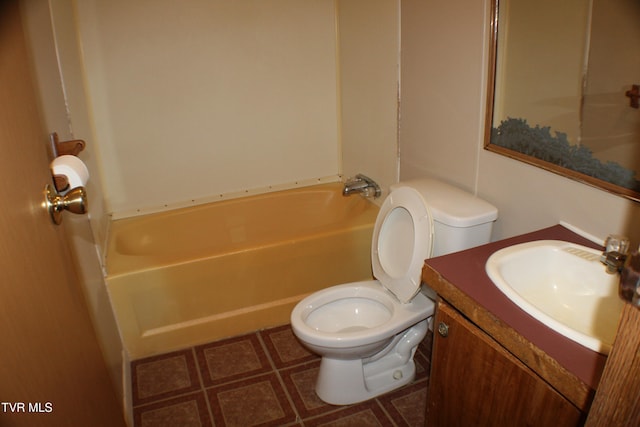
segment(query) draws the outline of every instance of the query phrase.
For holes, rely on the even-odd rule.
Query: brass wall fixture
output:
[[[45,198],[44,205],[48,211],[52,221],[56,225],[62,223],[62,214],[65,210],[75,214],[85,214],[88,210],[87,196],[84,185],[89,176],[87,168],[77,156],[85,147],[85,142],[81,140],[59,141],[58,136],[55,132],[50,134],[50,148],[52,184],[46,184],[44,192]]]
[[[51,151],[54,158],[61,155],[73,155],[77,156],[85,147],[86,145],[85,141],[81,140],[74,140],[60,141],[58,136],[56,132],[50,133],[50,137]]]
[[[77,187],[70,190],[63,195],[59,194],[52,185],[47,184],[45,188],[45,204],[48,211],[53,222],[57,225],[62,222],[62,213],[66,210],[75,214],[86,214],[88,206],[85,187]]]
[[[625,92],[625,96],[629,98],[630,98],[630,107],[636,109],[640,108],[640,85],[634,84],[633,86],[632,84],[632,89]]]

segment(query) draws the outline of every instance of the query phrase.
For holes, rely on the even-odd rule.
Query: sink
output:
[[[590,349],[603,354],[608,354],[614,339],[623,302],[618,296],[618,275],[605,273],[606,268],[600,261],[601,252],[584,246],[563,241],[551,240],[543,240],[514,245],[500,250],[491,255],[486,264],[486,272],[498,289],[523,310],[550,328],[570,339]]]

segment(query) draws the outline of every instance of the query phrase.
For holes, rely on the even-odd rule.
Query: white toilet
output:
[[[381,207],[374,228],[371,253],[373,275],[377,280],[350,283],[327,288],[310,295],[298,303],[291,313],[291,323],[294,333],[305,346],[322,357],[316,388],[317,395],[324,401],[331,404],[350,404],[369,399],[409,383],[415,377],[415,365],[413,359],[417,346],[425,336],[428,328],[428,319],[434,314],[435,302],[425,295],[434,292],[424,286],[421,292],[421,271],[425,259],[473,247],[489,242],[493,223],[497,217],[497,209],[490,204],[460,189],[432,179],[405,181],[391,187],[391,191]]]

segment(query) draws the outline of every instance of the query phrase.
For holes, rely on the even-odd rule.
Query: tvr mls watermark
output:
[[[0,402],[1,408],[2,413],[49,413],[53,412],[53,402]]]

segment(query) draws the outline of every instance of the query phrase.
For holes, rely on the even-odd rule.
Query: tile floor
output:
[[[320,359],[301,346],[294,336],[289,325],[287,325],[131,362],[135,427],[246,426],[423,426],[432,338],[431,332],[420,345],[415,357],[418,371],[416,378],[412,383],[400,389],[363,403],[346,406],[334,406],[324,403],[315,395],[314,384]]]

